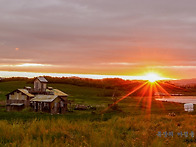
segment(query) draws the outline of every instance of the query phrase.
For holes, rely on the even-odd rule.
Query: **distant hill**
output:
[[[175,80],[169,81],[172,83],[176,85],[195,85],[196,83],[196,78],[192,78],[194,79],[187,79]]]

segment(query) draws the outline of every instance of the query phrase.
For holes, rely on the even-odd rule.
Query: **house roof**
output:
[[[52,93],[52,95],[62,96],[66,96],[67,98],[68,94],[65,93],[58,89],[51,89],[53,90],[47,89],[46,92]]]
[[[17,89],[7,94],[6,95],[6,96],[16,91],[19,91],[26,95],[30,97],[34,97],[35,96],[27,91],[29,90],[23,89]]]
[[[47,83],[48,81],[43,77],[37,77],[37,78],[40,82]]]
[[[34,98],[29,101],[33,102],[35,101],[40,102],[51,102],[55,100],[58,96],[56,95],[36,95],[35,98]]]
[[[23,89],[18,89],[19,91],[30,97],[34,97],[35,96],[27,91],[29,90]]]
[[[67,94],[57,89],[53,89],[54,95],[63,96],[69,96]]]

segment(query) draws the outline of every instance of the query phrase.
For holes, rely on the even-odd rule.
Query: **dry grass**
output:
[[[93,122],[89,120],[71,121],[64,119],[38,120],[34,120],[30,122],[17,121],[11,123],[5,120],[0,120],[0,144],[8,146],[85,146],[100,147],[107,146],[105,147],[118,146],[160,146],[183,146],[196,145],[196,139],[191,137],[179,137],[176,133],[186,131],[190,132],[192,131],[196,132],[196,116],[185,114],[186,115],[173,117],[152,115],[150,120],[148,117],[138,116],[128,116],[123,118],[121,117],[114,117],[107,121],[93,121]],[[164,132],[165,131],[169,132],[173,131],[174,134],[173,137],[158,137],[157,135],[158,131]]]

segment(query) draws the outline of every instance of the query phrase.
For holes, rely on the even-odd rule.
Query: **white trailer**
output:
[[[184,110],[188,112],[190,112],[194,111],[194,107],[193,103],[188,103],[184,104]]]

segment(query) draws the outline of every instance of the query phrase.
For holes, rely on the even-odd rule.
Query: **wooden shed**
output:
[[[67,111],[67,99],[65,98],[63,98],[57,95],[37,95],[36,97],[30,100],[31,104],[31,107],[35,110],[33,111],[40,112],[38,111],[51,113],[53,114],[64,113]]]
[[[28,90],[24,89],[18,89],[12,92],[7,94],[6,97],[7,97],[6,106],[7,111],[14,110],[20,110],[24,108],[24,107],[28,107],[30,104],[30,99],[34,98],[34,95],[28,92]]]

